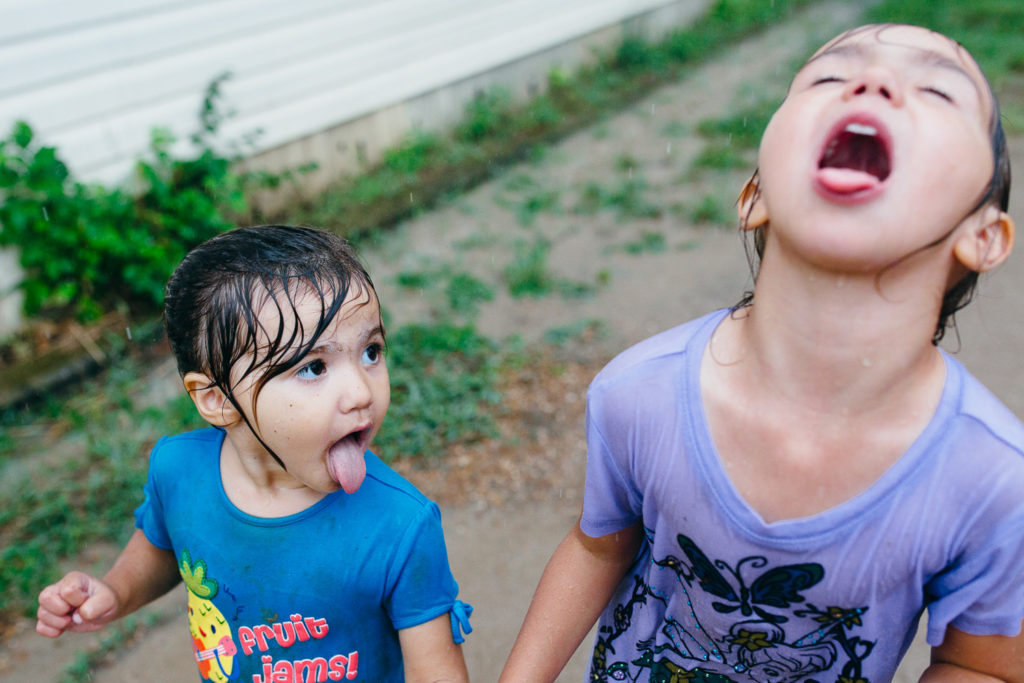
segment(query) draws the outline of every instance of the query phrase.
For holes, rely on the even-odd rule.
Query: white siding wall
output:
[[[197,114],[205,86],[224,71],[233,74],[223,87],[226,109],[236,113],[223,129],[224,140],[261,130],[254,152],[271,149],[615,24],[630,17],[675,3],[667,0],[290,0],[0,0],[0,130],[6,135],[15,119],[26,119],[45,143],[55,145],[74,173],[83,179],[117,184],[130,173],[132,162],[146,152],[151,128],[166,125],[184,140],[197,126]]]
[[[225,71],[232,75],[223,85],[223,111],[233,113],[217,137],[225,143],[258,133],[249,152],[261,166],[277,170],[316,160],[322,170],[302,182],[311,191],[375,158],[413,126],[436,129],[457,120],[470,96],[497,82],[525,92],[539,89],[552,65],[571,67],[591,57],[595,45],[611,46],[627,30],[656,34],[691,20],[710,0],[0,0],[0,136],[6,137],[16,119],[29,122],[41,143],[55,146],[77,179],[115,185],[128,180],[134,161],[147,153],[151,129],[168,127],[183,144],[198,127],[198,113],[206,85]]]

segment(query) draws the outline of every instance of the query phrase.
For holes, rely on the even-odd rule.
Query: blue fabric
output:
[[[921,612],[928,608],[928,642],[939,645],[948,625],[976,635],[1016,635],[1024,614],[1024,426],[954,359],[945,354],[946,382],[940,402],[930,422],[907,451],[862,493],[836,506],[805,518],[767,522],[739,495],[717,453],[704,412],[700,389],[701,363],[712,333],[727,312],[721,311],[653,337],[619,355],[594,380],[587,396],[588,460],[581,529],[590,536],[602,536],[641,522],[646,538],[636,562],[620,584],[600,619],[591,672],[593,679],[650,680],[673,677],[723,681],[889,681],[913,637]],[[851,450],[848,463],[862,454]]]
[[[473,606],[458,600],[450,613],[451,621],[451,627],[454,641],[457,645],[466,641],[463,633],[468,634],[473,632],[469,619],[473,611]]]
[[[203,679],[267,682],[301,671],[360,680],[397,681],[404,677],[397,630],[419,625],[450,612],[469,615],[456,600],[457,586],[449,569],[438,507],[370,452],[366,452],[367,476],[358,491],[332,493],[302,512],[279,519],[254,518],[230,503],[221,484],[219,463],[223,432],[207,428],[161,440],[152,451],[145,501],[136,511],[136,523],[153,545],[173,551],[189,590],[190,629]]]

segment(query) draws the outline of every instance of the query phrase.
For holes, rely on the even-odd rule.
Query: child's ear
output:
[[[963,233],[957,238],[954,247],[954,254],[958,262],[971,271],[985,272],[1002,264],[1010,254],[1013,248],[1015,239],[1015,225],[1010,215],[994,206],[988,206],[966,220]]]
[[[240,416],[232,403],[219,387],[215,386],[207,375],[197,372],[187,372],[183,378],[184,387],[192,400],[203,419],[213,426],[222,427],[230,426],[239,421]]]
[[[768,223],[769,217],[760,190],[759,180],[756,174],[745,182],[737,201],[737,210],[741,230],[754,230]]]

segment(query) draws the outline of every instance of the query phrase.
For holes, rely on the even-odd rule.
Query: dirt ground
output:
[[[455,449],[425,465],[405,462],[397,467],[442,506],[450,557],[463,599],[475,605],[472,634],[464,647],[472,681],[495,681],[510,648],[544,564],[579,512],[585,457],[582,426],[585,390],[594,373],[616,352],[648,335],[737,300],[750,280],[740,240],[733,229],[688,223],[686,211],[710,193],[728,205],[746,174],[693,178],[686,174],[701,144],[693,129],[699,119],[722,117],[757,95],[780,94],[797,60],[834,33],[857,23],[856,11],[839,2],[820,6],[710,62],[676,84],[664,88],[624,111],[553,146],[540,161],[520,165],[447,205],[411,220],[364,254],[394,325],[428,316],[436,304],[436,291],[411,292],[394,284],[397,273],[450,267],[495,284],[496,297],[482,307],[476,322],[480,331],[499,340],[515,334],[530,345],[552,330],[589,327],[589,331],[552,350],[509,379],[504,391],[503,438]],[[1024,416],[1024,391],[1014,353],[1024,334],[1024,302],[1010,294],[1024,285],[1024,255],[1019,255],[993,277],[983,281],[977,301],[960,315],[961,359],[1014,411]],[[159,623],[146,629],[138,643],[119,649],[114,660],[92,678],[100,683],[143,680],[195,682],[181,595],[174,593],[148,608]],[[79,650],[96,641],[95,635],[75,635],[52,642],[33,635],[26,621],[1,645],[0,681],[53,681]],[[539,298],[510,298],[501,273],[520,248],[540,239],[549,243],[547,268],[562,282],[601,283],[584,299],[554,292]],[[590,214],[574,211],[587,181],[611,185],[624,179],[643,179],[646,199],[662,209],[656,218],[621,217],[613,208]],[[523,215],[526,187],[555,192],[556,199],[533,217]],[[927,663],[927,650],[918,642],[895,680],[911,682]],[[559,681],[583,681],[589,643],[584,644]],[[665,249],[627,249],[651,233],[663,235]],[[1024,140],[1011,141],[1017,167],[1022,169]],[[1023,217],[1020,191],[1014,197],[1014,214]]]

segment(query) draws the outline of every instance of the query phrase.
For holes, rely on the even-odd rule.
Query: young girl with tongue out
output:
[[[153,449],[143,504],[136,511],[136,531],[103,581],[75,571],[40,592],[37,631],[53,638],[66,631],[92,631],[139,608],[184,581],[188,594],[188,616],[194,656],[202,680],[247,682],[351,680],[388,681],[466,681],[467,675],[460,645],[471,607],[456,600],[457,586],[449,569],[438,508],[367,449],[387,413],[390,397],[381,311],[371,279],[342,239],[318,230],[281,225],[231,230],[194,249],[173,273],[166,290],[165,326],[185,388],[200,414],[212,427],[160,440]]]
[[[955,41],[918,27],[885,25],[850,30],[825,45],[802,67],[763,135],[758,171],[745,187],[738,203],[741,227],[751,233],[760,262],[753,291],[741,303],[655,336],[617,356],[594,380],[588,393],[588,459],[582,516],[555,552],[542,577],[501,681],[552,681],[597,619],[589,681],[798,681],[875,683],[890,682],[926,608],[932,657],[921,681],[1024,681],[1024,426],[937,344],[953,314],[969,297],[979,274],[1000,265],[1011,251],[1015,231],[1008,213],[1009,165],[996,102],[978,65]]]

